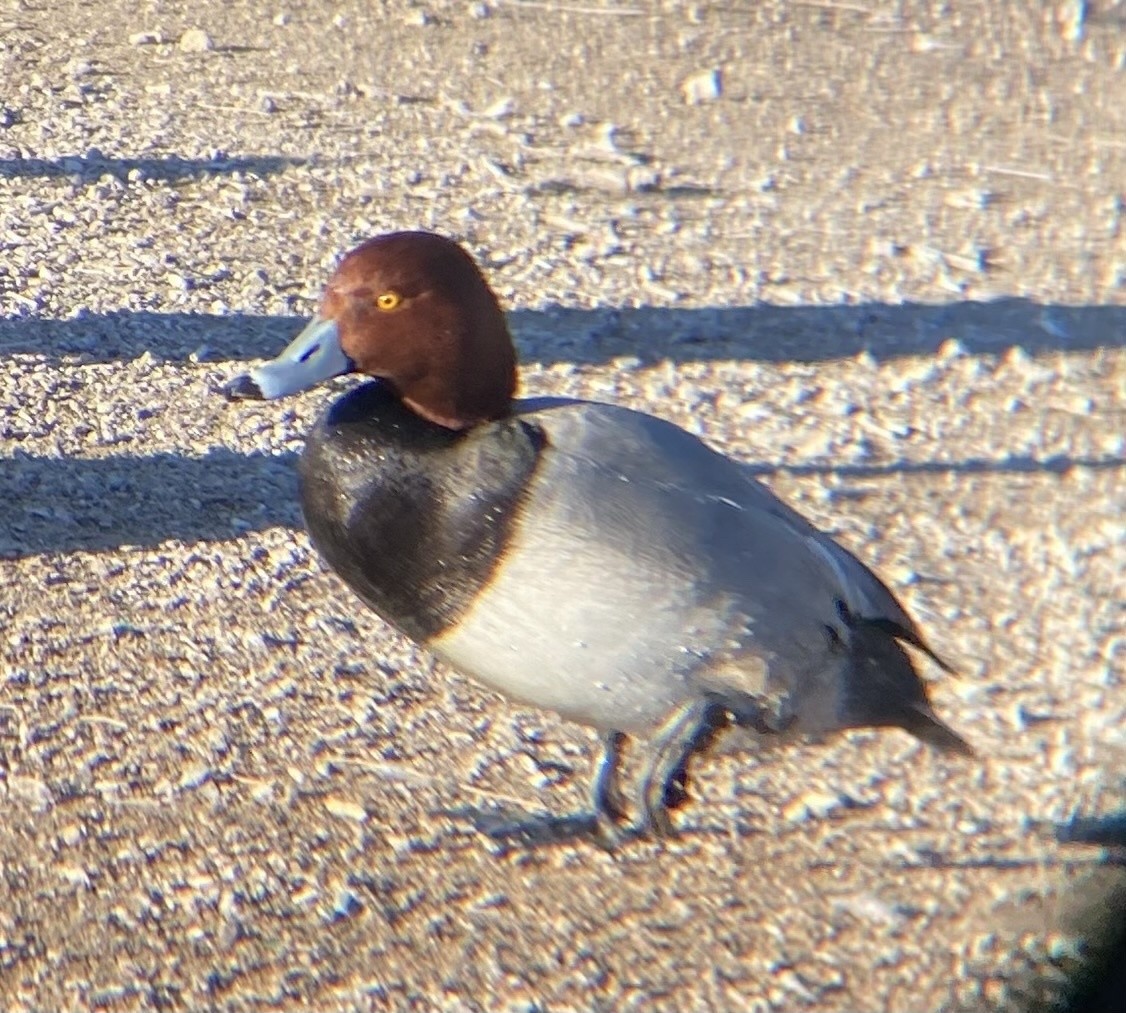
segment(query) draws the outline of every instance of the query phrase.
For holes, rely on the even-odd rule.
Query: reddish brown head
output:
[[[508,414],[516,383],[516,356],[502,311],[492,290],[467,252],[451,240],[426,232],[399,232],[376,237],[358,246],[345,257],[327,285],[318,316],[278,358],[231,383],[227,392],[234,396],[278,397],[342,372],[356,371],[386,380],[416,414],[448,428],[461,429]]]

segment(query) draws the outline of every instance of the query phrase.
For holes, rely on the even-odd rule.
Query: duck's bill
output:
[[[337,322],[317,316],[313,319],[277,357],[235,378],[221,389],[229,399],[274,399],[299,392],[325,380],[353,371],[354,364],[341,348]]]

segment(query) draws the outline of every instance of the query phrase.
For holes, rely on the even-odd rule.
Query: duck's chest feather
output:
[[[417,418],[380,383],[369,383],[343,395],[323,415],[308,438],[299,469],[303,512],[311,539],[326,561],[373,610],[413,639],[425,643],[456,623],[490,581],[502,559],[522,498],[535,473],[545,441],[537,426],[513,418],[467,433],[455,433]]]

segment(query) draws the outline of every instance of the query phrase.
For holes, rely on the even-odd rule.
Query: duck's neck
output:
[[[316,428],[335,431],[348,430],[365,433],[365,438],[373,437],[379,442],[409,446],[420,451],[445,447],[461,438],[471,427],[447,426],[420,413],[387,382],[376,380],[355,387],[338,398],[329,408]]]
[[[517,364],[515,348],[497,308],[495,313],[483,314],[484,319],[448,320],[440,331],[441,337],[433,341],[417,362],[392,374],[390,378],[406,404],[419,416],[449,429],[464,430],[483,422],[493,421],[510,415],[517,382]]]

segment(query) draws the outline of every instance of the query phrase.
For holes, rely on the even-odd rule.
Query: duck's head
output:
[[[419,416],[450,429],[461,429],[508,414],[516,384],[516,356],[503,314],[494,293],[468,253],[454,241],[426,232],[397,232],[370,239],[347,254],[328,283],[316,317],[278,356],[225,385],[222,392],[231,399],[272,399],[295,393],[332,377],[354,372],[382,379]]]

